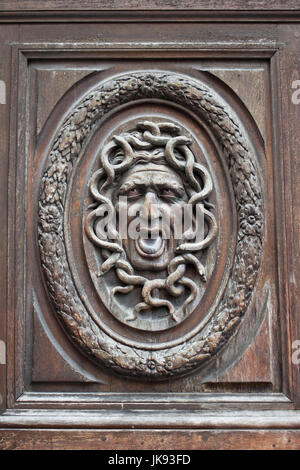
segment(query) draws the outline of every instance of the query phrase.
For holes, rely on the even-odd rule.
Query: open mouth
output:
[[[165,246],[165,241],[162,237],[161,233],[157,234],[156,235],[155,237],[151,237],[151,233],[148,233],[148,237],[147,238],[143,237],[138,238],[135,242],[135,246],[137,251],[141,256],[145,257],[149,257],[153,258],[161,256],[164,250]]]

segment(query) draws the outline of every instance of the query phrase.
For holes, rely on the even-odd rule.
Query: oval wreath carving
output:
[[[258,273],[262,255],[263,205],[261,190],[253,153],[241,125],[227,104],[207,85],[182,75],[164,72],[135,72],[121,75],[103,83],[86,95],[67,117],[55,137],[42,179],[39,201],[39,214],[38,237],[42,265],[50,297],[61,321],[73,339],[88,356],[95,361],[126,375],[162,378],[184,373],[203,364],[216,354],[236,329],[248,306]],[[147,98],[162,99],[185,106],[208,123],[222,150],[232,182],[238,219],[237,243],[232,272],[223,297],[214,314],[203,330],[197,333],[187,342],[153,351],[139,347],[131,347],[109,336],[93,319],[84,306],[74,284],[68,263],[64,238],[64,215],[68,184],[75,164],[88,138],[104,115],[120,105]]]

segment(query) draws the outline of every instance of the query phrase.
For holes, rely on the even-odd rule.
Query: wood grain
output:
[[[300,338],[299,305],[300,272],[299,109],[291,100],[291,84],[300,77],[299,49],[300,45],[300,0],[253,0],[197,1],[137,1],[40,1],[26,0],[22,2],[3,0],[0,6],[0,22],[9,22],[0,28],[0,54],[5,60],[0,67],[0,79],[6,79],[11,101],[0,116],[0,166],[1,244],[0,259],[2,270],[0,289],[0,339],[7,337],[8,365],[0,368],[0,392],[3,396],[0,418],[0,449],[13,449],[300,449],[300,367],[291,362],[292,342]],[[120,61],[118,72],[129,72],[131,60],[141,69],[147,61],[173,70],[175,62],[184,68],[189,62],[193,64],[195,77],[208,63],[228,71],[231,65],[255,64],[266,71],[259,85],[262,94],[257,93],[255,81],[249,75],[246,90],[252,115],[241,112],[246,129],[251,120],[259,121],[263,139],[253,133],[254,147],[266,145],[266,157],[261,163],[268,215],[268,242],[264,249],[264,270],[259,281],[260,290],[270,285],[270,314],[268,326],[251,346],[235,370],[224,376],[224,384],[201,384],[201,371],[173,382],[125,381],[106,371],[107,384],[72,382],[72,374],[67,376],[68,383],[64,382],[64,364],[57,362],[56,378],[41,374],[43,382],[31,382],[33,329],[32,314],[32,288],[36,290],[56,340],[61,346],[65,340],[64,332],[55,320],[43,283],[39,263],[35,228],[37,209],[35,199],[37,182],[40,177],[45,148],[37,156],[34,152],[37,144],[36,125],[52,130],[62,114],[54,115],[51,108],[75,81],[63,78],[63,69],[67,62],[72,75],[77,75],[79,63],[86,61],[92,72],[92,61],[111,66],[113,60]],[[227,74],[228,89],[224,94],[232,105],[243,99],[238,76]],[[52,87],[48,97],[45,63],[51,70],[60,69],[60,86],[57,93]],[[42,337],[34,356],[44,355],[40,365],[46,371],[48,358],[57,361]],[[74,360],[91,373],[95,370],[69,342],[66,348]],[[45,109],[36,110],[36,89],[30,80],[43,75],[43,90],[38,91],[41,108],[45,97]],[[242,337],[232,342],[232,350],[239,358]],[[258,312],[254,305],[250,313],[254,319]],[[29,199],[24,193],[25,182],[29,189]],[[71,99],[66,101],[66,109],[73,107]],[[91,74],[88,88],[97,77]],[[235,79],[235,97],[230,89]],[[32,70],[37,63],[42,72]],[[28,242],[29,252],[25,250],[24,240]],[[249,340],[249,330],[243,333]]]
[[[78,449],[91,450],[161,450],[165,449],[174,450],[300,450],[300,431],[191,431],[154,431],[150,432],[142,431],[80,431],[76,430],[70,431],[56,431],[44,430],[44,432],[31,430],[26,431],[6,430],[0,430],[0,450],[74,450]]]
[[[272,0],[268,1],[262,0],[225,0],[221,2],[217,0],[167,0],[163,2],[159,0],[153,0],[150,2],[146,0],[126,0],[122,2],[118,0],[78,0],[74,1],[70,0],[49,0],[46,2],[42,0],[22,0],[22,2],[15,0],[9,1],[5,0],[1,2],[0,10],[19,10],[23,11],[30,10],[40,11],[53,9],[58,10],[130,10],[183,10],[187,9],[191,10],[213,10],[217,11],[228,10],[242,11],[249,10],[295,10],[300,9],[300,4],[299,0],[289,0],[288,5],[286,0]]]

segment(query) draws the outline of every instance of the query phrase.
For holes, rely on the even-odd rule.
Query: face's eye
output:
[[[175,196],[175,195],[174,191],[170,188],[163,188],[161,191],[161,196],[163,197],[170,198]]]
[[[136,197],[140,195],[141,193],[141,192],[138,188],[134,187],[133,187],[129,189],[127,195],[129,197]]]

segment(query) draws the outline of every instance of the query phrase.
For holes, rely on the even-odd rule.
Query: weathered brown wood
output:
[[[299,449],[300,365],[292,362],[293,342],[300,340],[299,314],[300,250],[299,146],[298,127],[300,107],[292,102],[292,82],[299,79],[300,1],[228,1],[224,3],[186,0],[177,4],[149,2],[75,2],[24,2],[16,8],[16,2],[0,2],[0,21],[12,23],[1,26],[1,56],[0,77],[7,85],[7,104],[0,107],[0,150],[1,154],[0,175],[1,232],[0,337],[7,345],[7,365],[0,365],[0,410],[8,410],[0,415],[0,448],[187,449]],[[82,222],[98,196],[88,179],[99,169],[99,161],[91,160],[98,141],[79,105],[83,98],[94,118],[103,110],[91,98],[97,89],[105,90],[102,96],[106,115],[98,121],[109,146],[116,135],[131,142],[134,135],[151,154],[148,139],[167,137],[157,123],[164,121],[201,140],[206,159],[199,160],[214,183],[209,193],[212,215],[217,218],[218,234],[212,241],[220,267],[203,288],[203,307],[179,319],[167,319],[164,329],[152,328],[153,317],[131,326],[133,314],[125,300],[117,300],[131,320],[114,315],[113,296],[97,290],[90,277],[96,272],[98,252],[89,240],[94,228]],[[208,307],[227,283],[224,265],[247,297],[247,302],[231,287],[235,304],[228,304],[207,336],[208,344],[190,343],[189,334],[207,314]],[[57,161],[67,176],[55,199],[60,209],[64,206],[64,235],[59,239],[67,248],[67,259],[61,257],[60,245],[53,256],[56,236],[49,241],[50,226],[57,221],[54,211],[46,218],[44,196],[56,192]],[[110,339],[96,345],[102,330],[90,324],[88,300],[110,331]],[[114,93],[120,90],[128,97],[133,89],[130,79],[142,82],[129,107]],[[179,350],[171,350],[171,359],[165,368],[164,343],[179,341]],[[247,240],[235,263],[235,235]],[[71,147],[78,157],[72,168],[63,165]],[[77,136],[70,140],[65,126],[77,121]],[[137,274],[147,276],[132,254],[127,253]],[[201,261],[204,268],[214,270],[213,253]],[[168,75],[163,97],[155,89]],[[199,151],[195,142],[187,145],[197,160]],[[252,228],[262,221],[264,229],[262,237]],[[148,307],[152,302],[145,291],[140,300]],[[63,282],[67,266],[72,270],[67,283]],[[122,175],[127,185],[133,177],[131,173]],[[148,122],[145,129],[138,128],[140,120]],[[250,201],[243,191],[257,194]],[[149,175],[147,188],[156,186]],[[103,161],[111,182],[111,168]],[[81,149],[79,134],[87,139]],[[252,201],[260,213],[254,210],[247,207]],[[149,354],[149,343],[157,352]],[[224,120],[225,107],[230,118]],[[145,73],[153,76],[147,82]],[[152,278],[157,266],[152,265]],[[62,265],[65,272],[57,275]]]
[[[300,450],[300,431],[294,431],[181,431],[129,431],[70,431],[66,432],[58,431],[26,431],[6,430],[0,432],[0,449],[7,450],[74,450],[83,448],[83,441],[85,450],[151,450],[155,451],[165,449],[176,450]]]
[[[1,264],[0,295],[0,341],[3,342],[1,346],[0,375],[0,410],[5,409],[7,405],[7,392],[8,388],[7,381],[7,363],[9,360],[9,353],[7,350],[7,340],[8,336],[7,325],[7,312],[8,308],[7,299],[7,284],[11,265],[8,260],[8,245],[7,241],[8,227],[8,178],[9,158],[8,160],[10,141],[10,122],[11,116],[10,112],[13,108],[11,97],[11,85],[10,81],[11,75],[11,51],[8,42],[15,37],[16,31],[14,26],[9,26],[5,31],[1,29],[0,33],[1,49],[1,56],[0,73],[1,79],[5,85],[5,96],[1,96],[0,113],[0,127],[1,131],[0,146],[0,152],[1,156],[0,161],[0,182],[1,180],[0,203],[2,208],[1,213],[1,233],[0,256]]]
[[[13,428],[26,429],[72,429],[75,425],[77,429],[141,429],[145,430],[160,429],[192,429],[203,430],[207,429],[254,430],[272,430],[277,429],[288,430],[299,430],[300,424],[300,410],[237,410],[225,410],[201,411],[197,410],[187,411],[168,410],[163,413],[160,409],[139,410],[132,406],[131,409],[112,410],[108,409],[103,411],[93,410],[89,411],[45,409],[29,410],[8,410],[0,416],[0,428],[5,429]]]
[[[281,111],[281,149],[283,161],[289,163],[284,165],[282,175],[284,179],[285,188],[289,188],[286,194],[285,214],[288,228],[286,235],[284,249],[284,254],[287,259],[286,271],[289,272],[289,278],[285,281],[286,287],[287,303],[289,307],[289,313],[290,329],[287,337],[289,342],[288,346],[290,358],[296,349],[290,346],[300,337],[299,320],[299,298],[300,268],[300,243],[299,236],[300,230],[299,209],[300,205],[299,192],[299,158],[298,154],[299,138],[296,131],[300,116],[300,110],[298,105],[293,102],[290,90],[293,86],[293,81],[298,78],[300,64],[296,51],[299,50],[299,33],[297,29],[292,26],[285,28],[281,28],[281,37],[286,41],[288,38],[288,45],[284,53],[281,53],[281,59],[279,67],[279,80],[281,80],[283,97]],[[299,392],[300,381],[299,364],[290,361],[284,367],[290,366],[290,373],[293,383],[292,387],[295,406],[299,407],[300,401]],[[289,76],[287,80],[283,78],[286,77],[285,68],[289,69]],[[292,122],[292,127],[287,124]],[[281,342],[288,341],[286,339]]]
[[[0,6],[0,22],[29,22],[38,23],[43,20],[55,23],[64,22],[67,17],[69,21],[82,23],[87,22],[115,22],[158,22],[206,22],[213,21],[221,23],[225,21],[236,22],[283,22],[300,22],[300,6],[298,0],[289,0],[288,6],[284,0],[274,0],[268,4],[263,1],[257,0],[246,1],[240,0],[227,0],[220,5],[219,1],[197,0],[186,0],[182,2],[167,1],[162,3],[158,0],[150,3],[145,0],[140,0],[136,2],[129,0],[121,4],[116,0],[112,2],[92,0],[87,0],[83,2],[74,2],[70,0],[53,0],[46,2],[29,0],[22,2],[22,6],[17,0],[11,2],[3,1]]]
[[[42,1],[26,0],[22,0],[21,6],[18,0],[2,1],[0,10],[14,10],[18,9],[25,10],[35,10],[39,11],[55,9],[58,10],[66,9],[91,10],[115,10],[113,9],[124,10],[128,9],[137,10],[154,10],[158,8],[159,10],[176,9],[182,10],[187,9],[220,11],[225,10],[234,10],[238,11],[247,10],[296,10],[300,8],[299,0],[289,0],[288,3],[284,0],[272,0],[268,3],[260,0],[227,0],[223,1],[221,6],[219,0],[188,0],[178,1],[166,0],[163,4],[158,0],[152,0],[150,3],[145,0],[126,0],[121,3],[117,0],[110,1],[108,0],[86,0],[82,1],[62,0],[48,0],[46,4]]]

